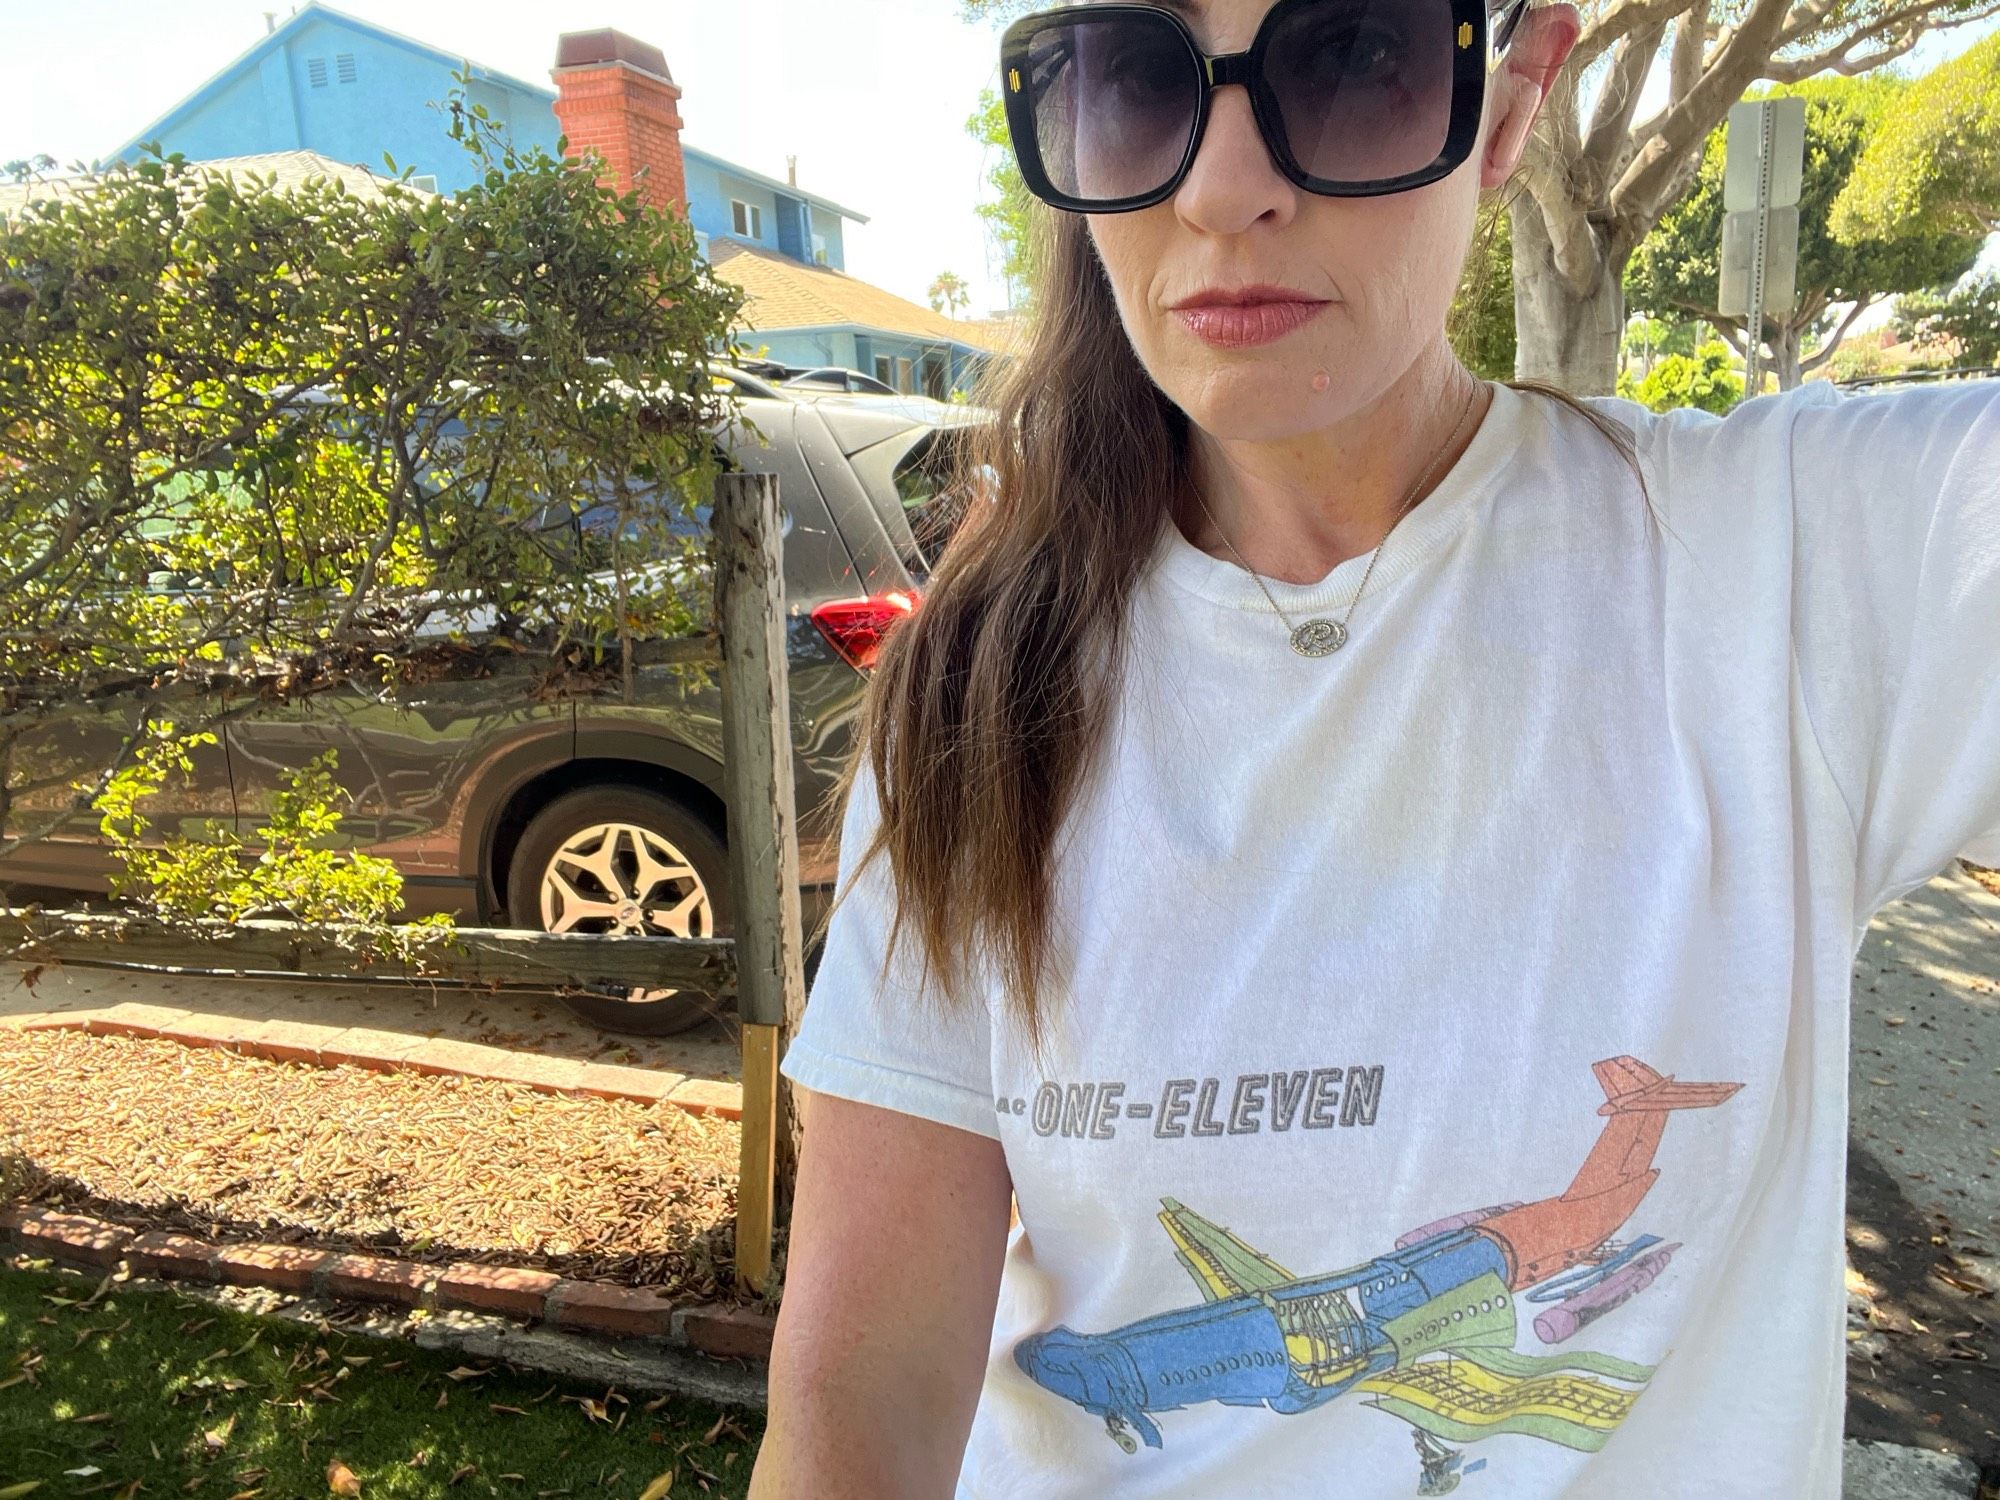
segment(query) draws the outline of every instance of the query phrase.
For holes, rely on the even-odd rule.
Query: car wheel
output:
[[[726,936],[730,930],[728,871],[723,842],[705,821],[662,794],[635,787],[603,786],[566,793],[536,815],[524,831],[507,874],[507,908],[513,925],[548,931],[696,937]],[[581,1017],[606,1030],[646,1036],[676,1035],[732,1010],[728,1003],[710,995],[678,989],[636,990],[606,986],[601,992],[566,995],[565,1003]]]

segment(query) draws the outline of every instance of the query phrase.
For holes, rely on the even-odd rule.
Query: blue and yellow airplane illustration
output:
[[[1158,1217],[1205,1301],[1096,1335],[1059,1327],[1020,1341],[1014,1359],[1037,1384],[1097,1416],[1125,1452],[1163,1445],[1155,1415],[1210,1401],[1295,1415],[1352,1392],[1418,1428],[1423,1495],[1446,1494],[1475,1468],[1442,1442],[1467,1442],[1503,1433],[1525,1434],[1587,1452],[1599,1449],[1628,1412],[1653,1369],[1589,1351],[1536,1355],[1515,1352],[1521,1298],[1540,1308],[1532,1324],[1542,1344],[1558,1344],[1650,1285],[1678,1247],[1648,1235],[1624,1245],[1612,1240],[1659,1176],[1652,1162],[1671,1111],[1717,1106],[1739,1091],[1740,1083],[1680,1083],[1629,1056],[1594,1063],[1608,1121],[1570,1185],[1559,1196],[1461,1213],[1405,1234],[1390,1252],[1336,1273],[1298,1278],[1227,1230],[1168,1198]]]

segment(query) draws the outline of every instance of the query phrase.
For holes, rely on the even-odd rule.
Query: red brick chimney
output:
[[[643,200],[656,209],[687,215],[686,176],[680,137],[682,122],[676,107],[683,91],[672,81],[662,50],[613,29],[562,34],[559,39],[557,64],[552,74],[559,95],[554,108],[573,156],[595,153],[602,163],[602,179],[622,192],[637,187]]]

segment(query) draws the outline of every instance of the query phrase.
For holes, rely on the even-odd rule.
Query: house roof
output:
[[[344,164],[314,152],[300,150],[215,159],[192,164],[199,172],[226,175],[250,174],[273,179],[278,190],[299,187],[312,180],[340,181],[353,195],[367,200],[379,197],[389,180],[362,166]],[[29,204],[79,195],[100,179],[96,175],[32,180],[24,183],[0,183],[0,214],[15,212]]]
[[[144,143],[160,138],[175,120],[200,104],[245,68],[258,62],[268,53],[283,45],[287,36],[315,16],[456,70],[463,67],[478,77],[493,81],[553,106],[558,91],[476,63],[470,59],[343,12],[318,0],[307,0],[296,11],[177,104],[142,129],[106,159],[115,160],[134,155]],[[827,198],[754,171],[683,141],[683,152],[761,186],[801,198],[812,205],[865,225],[868,217]]]
[[[869,223],[869,217],[829,199],[786,182],[748,169],[732,161],[682,141],[684,156],[699,158],[735,176],[776,192],[794,197],[860,224]]]
[[[1011,338],[998,332],[991,320],[958,321],[836,270],[800,262],[765,248],[724,236],[710,240],[709,258],[718,276],[748,293],[743,315],[752,331],[849,326],[998,353],[1008,351]]]

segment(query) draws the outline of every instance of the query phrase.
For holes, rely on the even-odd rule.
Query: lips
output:
[[[1329,304],[1324,300],[1306,298],[1282,288],[1249,288],[1238,293],[1204,293],[1173,308],[1173,313],[1192,334],[1213,346],[1223,348],[1245,348],[1274,342],[1315,319]]]

